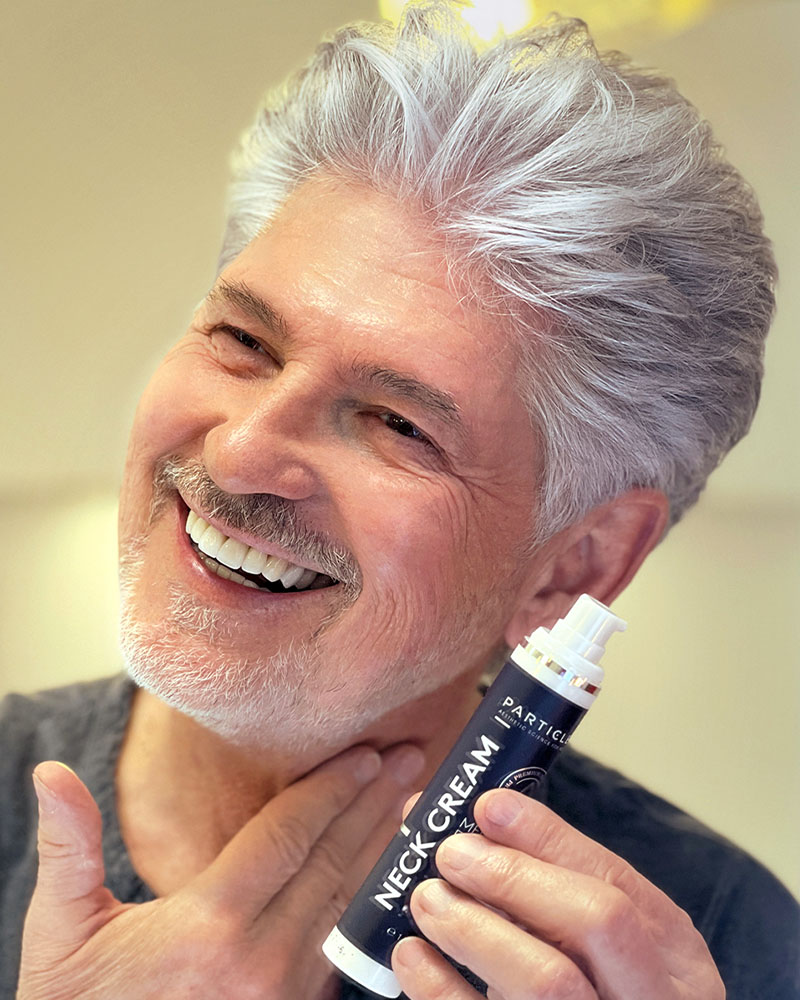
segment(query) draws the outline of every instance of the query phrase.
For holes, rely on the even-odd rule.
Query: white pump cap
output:
[[[551,639],[558,642],[594,664],[598,664],[604,652],[607,641],[616,631],[624,631],[628,624],[609,610],[606,606],[587,594],[583,594],[577,600],[564,618],[558,620],[550,632]]]
[[[577,600],[565,617],[558,620],[551,631],[541,626],[522,644],[513,651],[512,658],[520,667],[564,697],[587,708],[591,705],[604,677],[604,671],[598,664],[605,650],[605,646],[612,633],[626,630],[627,624],[601,603],[587,594],[583,594]]]

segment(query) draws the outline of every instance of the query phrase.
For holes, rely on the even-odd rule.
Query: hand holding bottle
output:
[[[528,996],[549,1000],[632,1000],[724,1000],[725,989],[704,940],[683,911],[622,859],[575,830],[540,803],[507,789],[486,792],[475,804],[475,816],[484,835],[462,834],[445,839],[436,854],[436,865],[443,878],[424,881],[411,896],[411,911],[423,935],[489,984],[489,1000]],[[426,940],[413,936],[398,943],[392,954],[393,970],[408,1000],[479,1000],[479,996]]]

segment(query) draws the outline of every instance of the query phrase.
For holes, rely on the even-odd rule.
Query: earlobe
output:
[[[635,488],[589,512],[581,521],[567,527],[547,541],[532,559],[532,570],[526,591],[521,592],[519,604],[506,629],[506,642],[513,647],[540,625],[551,627],[559,617],[563,617],[581,593],[587,593],[609,605],[628,584],[646,557],[663,535],[668,519],[668,501],[662,492]]]

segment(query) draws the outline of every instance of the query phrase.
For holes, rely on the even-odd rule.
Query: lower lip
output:
[[[198,557],[189,535],[185,529],[188,512],[188,508],[182,499],[178,498],[176,507],[178,532],[181,539],[180,547],[183,561],[192,577],[195,586],[212,587],[217,595],[223,594],[236,596],[237,602],[250,601],[260,604],[275,601],[290,601],[298,599],[309,600],[318,595],[335,590],[339,585],[315,590],[280,593],[274,593],[266,589],[249,588],[220,576],[206,566]]]

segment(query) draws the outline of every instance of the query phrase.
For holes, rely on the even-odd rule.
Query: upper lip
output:
[[[235,539],[268,556],[274,556],[285,560],[295,565],[324,575],[328,575],[325,570],[307,560],[260,537],[248,536],[234,529],[208,514],[196,505],[188,500],[179,490],[178,492],[184,504],[207,523],[215,527],[227,537]]]

